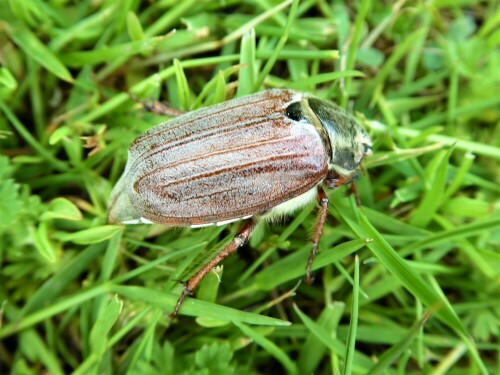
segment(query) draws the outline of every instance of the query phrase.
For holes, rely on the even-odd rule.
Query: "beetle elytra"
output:
[[[185,297],[191,293],[206,274],[225,257],[234,252],[247,241],[258,221],[288,214],[318,197],[319,204],[318,223],[312,238],[313,248],[306,268],[307,280],[311,279],[310,270],[327,215],[328,199],[322,187],[333,188],[351,182],[361,161],[371,149],[371,142],[367,134],[351,115],[329,102],[288,89],[272,89],[187,113],[150,129],[139,136],[131,145],[125,171],[112,192],[108,212],[109,221],[117,223],[157,223],[173,226],[201,227],[211,225],[220,225],[245,219],[243,227],[230,243],[188,281],[172,315],[176,315]]]

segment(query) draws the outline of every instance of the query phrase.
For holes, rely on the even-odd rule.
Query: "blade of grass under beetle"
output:
[[[358,209],[357,214],[359,219],[357,223],[351,218],[347,216],[347,210],[339,210],[333,207],[338,215],[351,229],[355,233],[361,238],[372,238],[371,242],[367,243],[367,246],[381,262],[402,284],[407,289],[418,299],[422,301],[425,305],[432,309],[434,313],[442,322],[453,330],[464,342],[478,365],[485,374],[488,373],[473,343],[469,340],[467,332],[455,312],[442,292],[438,292],[427,285],[424,281],[394,249],[390,245],[383,237],[368,221],[362,212]]]
[[[331,353],[326,345],[311,332],[309,332],[306,337],[305,342],[301,349],[297,361],[300,374],[313,374],[320,365],[326,353],[333,359],[329,362],[336,362],[338,357],[335,353]],[[345,303],[336,301],[337,302],[328,302],[316,320],[317,327],[334,338],[339,327],[339,323],[343,315],[345,308]]]
[[[379,357],[377,362],[369,371],[370,375],[374,375],[381,374],[388,370],[392,363],[398,358],[399,358],[404,351],[409,348],[413,341],[420,331],[420,330],[429,318],[430,316],[429,312],[426,312],[409,330],[407,335],[404,336],[401,340],[386,351]]]
[[[298,370],[296,365],[284,351],[278,346],[270,340],[264,336],[260,334],[255,330],[241,323],[243,322],[234,321],[233,323],[246,335],[248,336],[264,349],[272,356],[278,360],[283,366],[286,369],[287,373],[293,375],[298,374]]]
[[[359,258],[356,254],[355,258],[354,281],[353,292],[353,296],[351,312],[351,319],[348,332],[345,358],[345,362],[343,370],[343,374],[351,374],[353,365],[355,351],[356,335],[358,323],[359,311],[359,295],[360,291],[359,270]]]
[[[283,259],[267,267],[256,275],[256,281],[263,290],[269,290],[288,281],[302,277],[305,272],[305,266],[311,250],[309,244],[301,250],[294,252]],[[313,264],[312,269],[314,271],[324,267],[349,255],[355,252],[367,244],[363,239],[358,239],[343,243],[330,249],[321,250],[316,257]]]
[[[346,351],[346,345],[338,339],[334,338],[324,330],[321,326],[306,315],[294,304],[294,309],[297,314],[311,334],[318,338],[329,350],[344,359]],[[368,369],[373,365],[373,361],[367,356],[358,352],[354,352],[353,369],[355,373],[367,373]]]
[[[51,302],[62,293],[62,291],[84,272],[87,268],[89,264],[93,261],[105,251],[105,242],[94,244],[88,246],[77,254],[75,257],[64,264],[56,271],[51,278],[41,285],[31,297],[26,305],[21,309],[21,316],[25,316],[36,311],[46,304]]]
[[[183,304],[180,312],[182,315],[198,317],[199,316],[208,317],[221,320],[234,321],[257,325],[284,326],[290,325],[292,323],[278,319],[243,311],[191,298],[187,298]],[[109,290],[113,292],[130,299],[146,302],[159,307],[169,312],[172,311],[178,300],[178,294],[168,293],[141,287],[117,285],[111,284]]]
[[[151,307],[146,307],[142,310],[137,312],[137,315],[134,316],[123,325],[118,330],[106,343],[106,350],[108,350],[118,343],[122,339],[128,334],[132,331],[134,331],[139,324],[151,313]],[[100,358],[95,355],[95,353],[91,353],[78,367],[76,367],[72,373],[72,375],[82,375],[89,374],[91,369]],[[151,324],[152,327],[156,327],[156,324]]]

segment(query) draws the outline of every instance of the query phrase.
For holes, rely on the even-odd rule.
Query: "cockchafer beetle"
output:
[[[240,231],[226,247],[212,258],[187,282],[171,316],[176,316],[183,301],[196,287],[204,276],[216,265],[247,242],[258,221],[285,215],[305,205],[316,197],[320,204],[317,225],[312,238],[313,246],[306,269],[307,280],[311,280],[311,267],[327,215],[328,199],[322,187],[334,188],[352,181],[361,162],[371,149],[371,143],[367,134],[351,115],[329,102],[288,89],[272,89],[184,114],[144,132],[130,145],[128,161],[124,173],[112,191],[109,206],[109,221],[115,223],[158,223],[170,226],[202,227],[212,225],[221,225],[240,220],[246,221]]]

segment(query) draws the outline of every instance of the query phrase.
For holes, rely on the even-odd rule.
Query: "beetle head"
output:
[[[366,132],[359,124],[354,117],[333,103],[312,97],[308,97],[298,102],[293,103],[289,105],[286,112],[288,117],[297,121],[304,121],[312,124],[319,132],[325,144],[329,158],[329,170],[341,176],[352,176],[357,168],[365,156],[371,153],[372,144]]]

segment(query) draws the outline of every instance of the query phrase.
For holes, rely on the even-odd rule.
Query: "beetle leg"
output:
[[[327,187],[333,189],[347,184],[351,184],[347,193],[349,195],[354,193],[355,200],[358,207],[362,205],[357,191],[356,182],[357,178],[357,174],[352,175],[348,176],[341,176],[334,174],[326,178],[325,183]]]
[[[305,282],[309,285],[313,282],[313,278],[311,274],[311,268],[318,249],[319,243],[328,214],[328,208],[329,200],[326,194],[321,186],[318,186],[318,200],[320,204],[320,208],[317,215],[317,222],[312,239],[313,246],[307,263],[306,270],[306,277]]]
[[[341,176],[337,174],[335,174],[327,177],[325,181],[326,186],[331,189],[337,188],[350,183],[356,178],[356,175]]]
[[[146,111],[154,113],[161,115],[172,117],[176,117],[181,115],[185,113],[185,111],[179,110],[169,106],[165,105],[158,101],[153,99],[149,100],[145,100],[141,99],[134,95],[128,92],[129,97],[136,102],[141,104]]]
[[[193,276],[186,283],[183,291],[177,302],[173,312],[169,315],[171,319],[175,319],[183,302],[187,296],[191,294],[206,274],[212,270],[216,266],[224,259],[236,251],[247,242],[252,232],[258,223],[251,218],[246,220],[242,228],[239,232],[227,246],[218,253]]]

